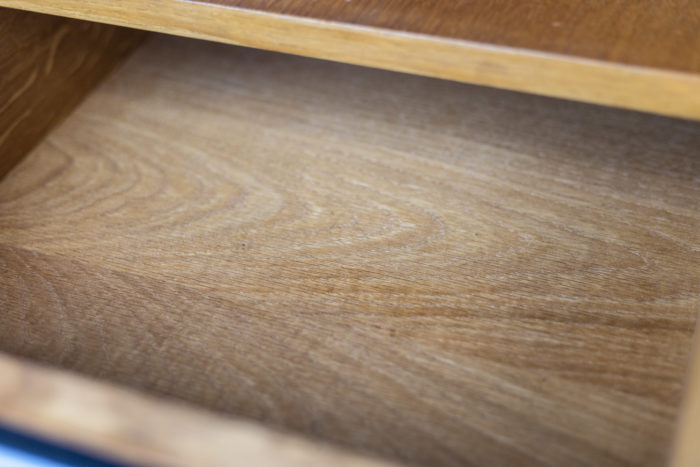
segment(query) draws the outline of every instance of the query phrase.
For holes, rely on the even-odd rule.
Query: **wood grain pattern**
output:
[[[73,109],[77,104],[107,73],[113,69],[143,36],[142,32],[122,28],[0,8],[0,100],[0,178],[15,164],[59,121]]]
[[[696,329],[695,348],[693,358],[689,366],[683,404],[674,446],[671,467],[694,467],[700,465],[700,350],[700,335]]]
[[[389,467],[393,464],[354,455],[317,443],[267,429],[255,424],[224,418],[171,401],[163,401],[137,393],[32,364],[0,354],[0,421],[5,427],[12,426],[53,441],[135,465],[226,467],[236,466],[283,467],[325,467],[330,466],[355,467]]]
[[[194,0],[204,4],[215,4],[327,21],[331,21],[475,42],[609,61],[617,63],[666,69],[700,74],[700,36],[697,31],[700,20],[700,4],[696,1],[674,0],[616,0],[601,2],[562,2],[558,0],[460,0],[443,1],[407,0],[321,1],[283,0]]]
[[[700,297],[700,127],[695,123],[475,87],[467,85],[174,38],[159,37],[145,46],[0,184],[0,345],[7,351],[300,432],[392,458],[425,465],[660,465],[667,459]]]
[[[246,0],[185,1],[175,0],[123,0],[116,2],[93,0],[0,0],[1,5],[273,50],[454,80],[700,120],[700,4],[695,0],[617,0],[602,2],[566,2],[551,0],[458,0],[454,1],[384,0],[321,1],[289,0],[280,1]]]

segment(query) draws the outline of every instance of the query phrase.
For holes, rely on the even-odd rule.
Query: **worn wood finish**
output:
[[[696,338],[694,356],[689,366],[685,391],[685,395],[674,446],[671,467],[695,467],[700,465],[700,340],[700,334],[696,331]]]
[[[15,427],[37,436],[133,465],[225,467],[235,466],[286,467],[332,466],[355,467],[388,467],[392,464],[361,457],[317,443],[267,429],[255,424],[229,419],[170,401],[164,401],[102,383],[95,382],[66,373],[42,367],[0,354],[0,424]]]
[[[142,32],[117,27],[0,8],[0,139],[0,178],[15,164],[59,121],[110,71],[114,68],[143,36]]]
[[[386,0],[320,1],[292,0],[276,1],[250,0],[181,1],[177,0],[123,0],[116,2],[93,0],[0,0],[1,5],[267,49],[553,96],[695,119],[700,119],[700,4],[695,0],[616,0],[604,2],[565,2],[553,0],[462,0],[450,1]]]
[[[700,294],[700,127],[694,123],[301,58],[161,36],[143,48],[0,184],[0,342],[4,350],[319,437],[370,452],[425,465],[661,465],[668,455]]]

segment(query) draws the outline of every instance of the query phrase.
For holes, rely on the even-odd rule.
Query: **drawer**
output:
[[[0,181],[0,351],[10,354],[0,366],[7,378],[0,385],[0,422],[134,464],[225,465],[239,453],[242,465],[263,465],[248,451],[276,453],[269,465],[404,463],[412,465],[663,465],[669,458],[700,299],[700,127],[697,122],[154,33],[71,112],[59,111],[40,133],[47,135]],[[105,75],[126,52],[107,43],[94,61],[112,52],[116,58],[103,66]],[[117,43],[135,45],[141,37],[131,36]],[[30,93],[44,93],[47,87],[31,86]],[[196,438],[199,447],[179,441]],[[90,422],[89,412],[105,423]]]

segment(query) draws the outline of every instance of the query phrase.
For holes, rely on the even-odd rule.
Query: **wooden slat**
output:
[[[116,2],[93,0],[0,0],[2,5],[268,49],[461,81],[695,119],[700,119],[700,4],[695,0],[616,0],[604,2],[569,2],[553,0],[464,0],[446,1],[386,0],[318,1],[294,0],[275,1],[243,0],[187,1],[175,0],[123,0]]]
[[[110,71],[114,68],[143,36],[142,32],[122,28],[0,8],[0,128],[0,178],[6,173],[59,121]]]
[[[454,0],[448,1],[384,0],[342,1],[323,0],[310,2],[302,0],[263,1],[259,0],[194,0],[204,5],[215,4],[279,14],[425,35],[591,59],[700,74],[700,37],[697,33],[700,22],[700,4],[696,1],[674,0],[609,0],[605,2],[563,2],[559,0]]]
[[[315,466],[386,467],[394,465],[341,451],[320,443],[313,443],[290,435],[272,431],[251,423],[224,418],[171,401],[163,401],[137,393],[29,363],[0,354],[0,422],[6,427],[14,427],[35,436],[132,465],[190,466],[214,467],[218,466],[303,467]]]
[[[679,422],[677,435],[675,440],[671,467],[695,467],[700,465],[700,340],[700,334],[696,332],[696,338],[694,355],[690,363],[685,390],[685,395]]]
[[[7,351],[361,449],[424,465],[536,465],[659,466],[667,459],[700,297],[700,126],[694,123],[344,65],[168,37],[147,44],[0,184],[0,346]]]

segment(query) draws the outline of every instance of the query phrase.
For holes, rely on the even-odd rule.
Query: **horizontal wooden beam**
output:
[[[270,430],[259,425],[214,415],[173,401],[165,401],[107,384],[97,382],[0,354],[0,423],[46,439],[136,465],[185,466],[195,465],[205,467],[238,465],[245,466],[323,467],[328,466],[361,467],[388,467],[392,464],[348,453],[322,443],[316,443]]]
[[[369,1],[359,2],[304,1],[262,2],[250,0],[236,1],[123,0],[116,2],[89,0],[0,0],[0,5],[272,50],[557,97],[700,120],[700,37],[696,29],[700,9],[687,2],[646,0],[635,2],[617,0],[593,7],[584,2],[546,2],[505,0],[474,2],[463,0],[452,2]]]

